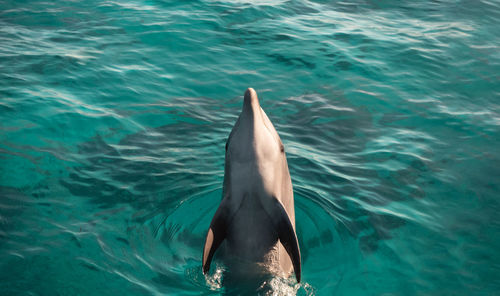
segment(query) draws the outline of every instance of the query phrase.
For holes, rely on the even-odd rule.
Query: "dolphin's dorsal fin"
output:
[[[215,252],[220,245],[226,237],[227,233],[228,221],[228,210],[225,202],[222,202],[216,212],[212,220],[207,234],[204,248],[203,253],[203,273],[205,274],[209,271],[212,258]]]
[[[274,214],[271,218],[272,219],[280,241],[283,246],[287,252],[291,259],[297,281],[300,283],[301,279],[301,258],[300,251],[297,238],[293,227],[290,221],[289,217],[287,213],[280,202],[275,198],[275,206],[273,210]]]

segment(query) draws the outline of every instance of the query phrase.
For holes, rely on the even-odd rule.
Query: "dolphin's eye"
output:
[[[225,150],[227,153],[228,145],[228,140],[225,145]]]
[[[282,144],[280,144],[280,149],[281,153],[284,153],[284,145]]]

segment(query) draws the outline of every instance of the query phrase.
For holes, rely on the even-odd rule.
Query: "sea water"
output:
[[[284,143],[295,194],[297,232],[302,255],[302,280],[273,278],[264,283],[269,289],[240,291],[247,294],[302,295],[498,295],[500,264],[500,3],[496,1],[306,1],[156,1],[152,0],[76,1],[0,1],[0,295],[192,295],[225,293],[223,264],[216,260],[208,277],[202,274],[201,258],[205,232],[221,199],[225,142],[242,106],[242,97],[246,87],[254,87]]]

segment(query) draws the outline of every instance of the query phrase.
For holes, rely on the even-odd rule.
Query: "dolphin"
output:
[[[224,256],[234,258],[239,262],[245,262],[262,266],[272,274],[287,277],[294,271],[297,282],[301,281],[301,257],[295,229],[295,219],[293,190],[283,144],[273,125],[259,103],[255,89],[248,88],[244,95],[242,111],[226,142],[225,169],[222,200],[212,220],[207,233],[203,252],[202,267],[204,275],[209,271],[212,259],[219,246],[225,241]]]

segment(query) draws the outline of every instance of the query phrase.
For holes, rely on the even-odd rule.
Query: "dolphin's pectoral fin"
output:
[[[205,274],[209,271],[212,258],[215,252],[220,245],[226,237],[228,224],[227,221],[227,208],[224,203],[221,203],[213,218],[208,231],[204,248],[203,253],[203,273]]]
[[[301,277],[301,257],[297,238],[294,230],[287,213],[279,201],[275,199],[275,214],[272,218],[278,234],[279,239],[281,243],[284,247],[291,259],[297,281],[300,283]]]

